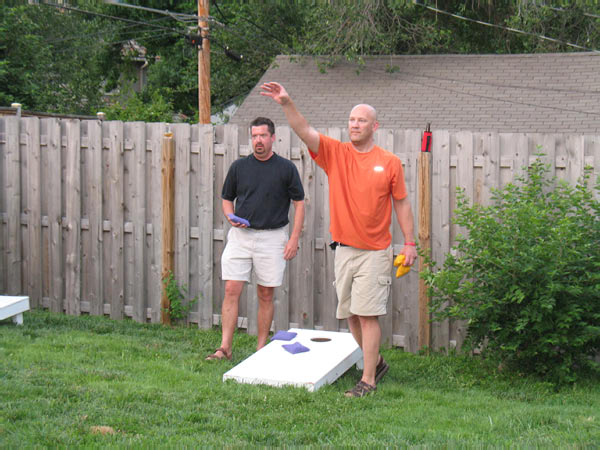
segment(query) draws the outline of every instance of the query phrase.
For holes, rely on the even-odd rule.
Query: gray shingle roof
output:
[[[434,129],[510,132],[571,133],[600,134],[600,53],[579,53],[504,55],[411,55],[366,57],[363,68],[354,63],[341,62],[322,73],[313,58],[279,56],[267,71],[231,119],[230,124],[246,125],[257,116],[268,116],[278,125],[288,125],[280,106],[270,99],[259,95],[261,83],[268,81],[277,81],[284,85],[294,100],[298,108],[314,127],[346,127],[348,115],[352,107],[359,103],[369,103],[377,109],[381,128],[423,129],[429,121]]]

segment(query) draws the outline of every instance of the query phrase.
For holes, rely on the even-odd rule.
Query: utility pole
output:
[[[200,46],[198,49],[198,86],[199,108],[199,123],[204,124],[209,124],[211,112],[210,91],[210,42],[208,38],[209,34],[208,23],[207,19],[209,14],[209,0],[198,0],[198,25],[201,37]]]

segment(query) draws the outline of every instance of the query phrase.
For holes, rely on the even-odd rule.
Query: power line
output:
[[[549,88],[538,86],[528,86],[493,83],[481,81],[449,78],[441,77],[425,74],[421,74],[399,70],[393,70],[393,73],[396,73],[409,76],[426,78],[434,80],[450,82],[471,85],[476,85],[488,87],[526,90],[544,92],[551,92],[572,93],[584,95],[596,95],[600,94],[600,90],[584,90],[560,88]],[[382,73],[383,71],[376,69],[371,69]]]
[[[261,31],[267,36],[270,37],[280,43],[285,48],[289,50],[290,50],[286,43],[283,42],[277,37],[272,34],[267,30],[266,30],[254,22],[242,15],[241,17],[242,19]],[[222,11],[220,9],[216,0],[214,2],[221,15],[223,15]]]
[[[553,106],[543,105],[509,99],[500,98],[496,97],[457,90],[446,87],[442,87],[421,82],[412,80],[406,80],[407,82],[419,85],[420,86],[431,88],[460,95],[480,98],[494,101],[533,107],[549,109],[565,112],[571,112],[596,116],[600,116],[600,113],[592,111],[585,111]],[[393,76],[394,75],[386,71],[370,68],[366,65],[364,69],[372,72],[381,73],[386,73]]]
[[[249,39],[245,36],[241,35],[210,16],[206,17],[201,17],[193,14],[177,13],[133,5],[114,0],[104,0],[104,4],[109,4],[117,6],[122,6],[151,12],[166,15],[177,20],[192,20],[205,19],[214,23],[222,27],[231,33],[237,34],[239,38],[248,43],[250,43]],[[61,9],[66,9],[81,13],[110,19],[117,20],[136,25],[142,25],[163,30],[185,36],[189,36],[189,33],[173,28],[157,25],[147,22],[124,18],[73,7],[66,6],[44,1],[42,4],[55,7]],[[239,62],[243,61],[243,55],[239,55],[235,52],[231,50],[229,46],[225,46],[209,36],[208,39],[221,47],[226,55],[232,59]],[[258,55],[262,55],[261,51],[253,44],[249,49]],[[115,43],[127,42],[125,41],[112,42]],[[161,36],[165,36],[164,32]]]
[[[162,10],[151,8],[134,5],[122,2],[121,0],[104,0],[104,3],[112,5],[126,7],[160,14],[167,15],[178,21],[188,20],[201,21],[214,21],[215,19],[210,16],[199,16],[192,14],[180,13],[176,13],[166,10]]]
[[[591,52],[600,53],[600,50],[592,49],[586,47],[542,35],[517,29],[515,28],[494,24],[462,16],[442,10],[417,2],[416,4],[430,10],[456,18],[486,26],[492,27],[530,36],[568,46]]]
[[[165,31],[165,32],[158,34],[150,36],[140,36],[138,37],[134,36],[126,39],[115,41],[107,41],[102,44],[109,45],[113,45],[126,43],[132,40],[137,40],[141,41],[146,40],[152,40],[161,38],[167,36],[175,34],[173,31]],[[72,51],[72,47],[67,47],[60,50],[55,50],[54,53],[58,54]],[[90,43],[87,45],[82,45],[84,46],[79,45],[78,48],[92,48],[96,46],[96,43]]]
[[[138,21],[105,14],[62,5],[57,4],[43,1],[42,4],[45,5],[55,7],[60,9],[64,9],[90,15],[95,16],[117,20],[130,23],[143,25],[150,26],[154,28],[176,32],[182,35],[188,35],[184,31],[178,30],[174,28],[164,27],[159,25],[155,25],[148,22]]]
[[[555,11],[562,12],[567,12],[569,11],[563,8],[554,7],[545,5],[546,6],[550,9]],[[588,17],[595,18],[600,18],[600,15],[591,13],[583,12],[583,15]]]
[[[68,37],[57,39],[48,39],[46,42],[51,44],[74,40],[82,38],[91,38],[100,37],[110,33],[115,33],[115,30],[109,29],[93,33],[85,33],[74,35]],[[125,26],[116,32],[125,34],[129,33],[148,32],[152,30],[151,28],[143,29],[136,29],[134,30],[130,28],[142,26],[141,24],[133,24],[128,26]],[[164,20],[164,18],[160,18],[159,20]]]

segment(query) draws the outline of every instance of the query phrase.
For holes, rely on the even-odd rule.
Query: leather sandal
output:
[[[345,392],[345,397],[352,398],[359,398],[371,394],[375,392],[377,388],[366,383],[361,380],[356,384],[354,388]]]
[[[385,362],[384,358],[380,354],[380,360],[377,365],[376,368],[375,379],[375,383],[378,384],[379,382],[388,371],[389,369],[389,365]]]
[[[205,358],[206,361],[221,360],[225,359],[230,360],[232,359],[232,352],[227,353],[225,349],[222,347],[218,347],[213,354],[209,355]],[[222,356],[219,356],[218,352],[221,352]]]

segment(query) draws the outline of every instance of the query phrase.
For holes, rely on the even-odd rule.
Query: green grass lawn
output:
[[[312,393],[300,388],[278,388],[221,382],[223,373],[253,353],[257,340],[242,333],[236,336],[233,362],[205,362],[203,357],[220,344],[220,334],[215,330],[138,324],[131,321],[114,321],[100,317],[73,317],[37,310],[25,314],[23,327],[8,321],[0,322],[0,448],[44,446],[236,446],[249,445],[272,446],[453,446],[600,447],[600,380],[590,380],[556,391],[547,383],[499,373],[477,358],[413,355],[394,349],[382,352],[392,367],[373,396],[361,399],[345,399],[342,393],[356,382],[360,373],[353,368],[335,383]]]

